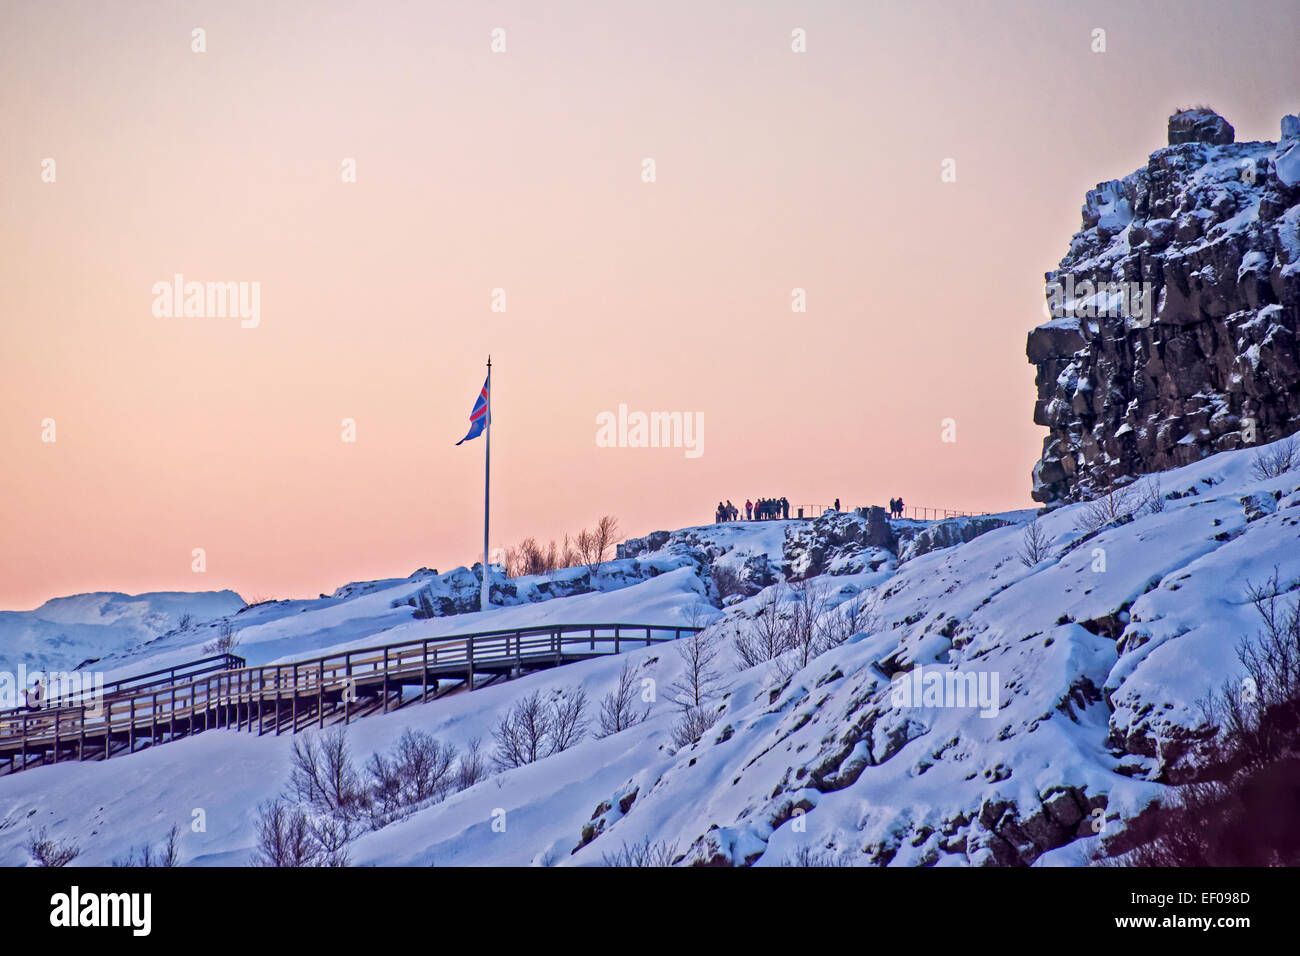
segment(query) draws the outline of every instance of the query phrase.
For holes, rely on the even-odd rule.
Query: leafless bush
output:
[[[1038,520],[1034,520],[1026,528],[1022,537],[1022,543],[1019,557],[1022,564],[1029,568],[1033,568],[1050,555],[1054,540],[1043,527]]]
[[[581,740],[588,726],[586,694],[581,689],[569,688],[547,703],[540,689],[517,701],[499,721],[493,733],[496,744],[493,761],[498,770],[504,770],[522,766],[567,749]]]
[[[598,738],[604,738],[620,732],[642,722],[648,718],[651,709],[647,706],[644,710],[640,709],[637,702],[635,672],[631,667],[629,661],[625,659],[620,673],[617,687],[603,698],[600,708]]]
[[[1251,477],[1257,480],[1264,480],[1279,477],[1300,465],[1300,445],[1295,434],[1257,451],[1253,458],[1251,468]]]
[[[663,841],[652,842],[648,836],[639,843],[625,843],[621,849],[613,854],[604,854],[602,863],[608,867],[669,867],[677,855],[676,844]]]
[[[194,623],[194,617],[192,613],[187,612],[182,614],[178,621],[176,630],[183,631],[188,630]]]
[[[290,785],[299,802],[324,815],[340,818],[354,817],[365,809],[367,798],[353,763],[345,729],[339,727],[320,735],[305,735],[294,740],[292,752],[292,767]]]
[[[441,743],[426,733],[407,729],[398,741],[396,762],[405,802],[412,804],[445,794],[451,785],[456,758],[456,750],[453,745]]]
[[[64,867],[81,853],[79,846],[71,841],[56,841],[48,837],[45,828],[42,827],[38,833],[28,844],[28,851],[36,865],[42,867]]]
[[[134,849],[128,853],[127,857],[113,863],[113,867],[175,867],[179,865],[178,828],[173,824],[156,853],[148,843],[137,851]]]
[[[233,653],[234,649],[240,644],[240,638],[239,633],[230,621],[222,621],[218,626],[218,634],[217,638],[203,647],[205,653],[211,655]]]
[[[310,816],[304,808],[284,800],[276,799],[260,806],[257,828],[258,842],[253,861],[254,865],[269,867],[305,867],[318,865],[322,857],[321,846],[313,834]]]
[[[467,789],[487,778],[487,770],[486,761],[483,755],[481,738],[473,737],[467,743],[459,758],[455,772],[454,785],[458,791]]]
[[[768,589],[752,622],[742,626],[733,638],[733,647],[739,659],[737,667],[742,670],[774,660],[791,647],[790,623],[781,606],[786,590],[785,585],[778,585]]]
[[[698,740],[719,721],[721,715],[718,709],[712,706],[700,707],[690,706],[682,709],[678,719],[670,731],[670,737],[674,746],[678,749],[691,745]]]
[[[1143,482],[1139,493],[1140,501],[1135,511],[1145,510],[1149,514],[1156,514],[1165,511],[1166,501],[1163,494],[1161,478],[1157,477],[1147,477]]]
[[[781,658],[788,676],[804,667],[814,658],[829,648],[826,624],[831,609],[830,588],[824,581],[818,578],[806,578],[793,583],[787,618],[787,641],[789,649],[794,653]]]
[[[1086,535],[1117,521],[1122,521],[1130,517],[1134,512],[1133,488],[1125,486],[1116,488],[1086,503],[1081,510],[1076,530]]]
[[[878,612],[879,597],[873,590],[863,595],[859,595],[846,601],[839,607],[826,614],[821,625],[821,642],[825,650],[837,646],[859,633],[874,633],[880,626],[880,618]]]
[[[784,867],[814,868],[827,867],[847,867],[851,865],[848,861],[826,850],[818,850],[808,846],[802,846],[792,854],[785,856],[780,865]]]
[[[585,529],[578,534],[577,549],[581,560],[587,567],[593,579],[597,574],[614,546],[620,533],[617,519],[608,514],[600,518],[594,528],[590,530]]]

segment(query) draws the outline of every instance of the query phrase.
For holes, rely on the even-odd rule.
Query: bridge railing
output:
[[[314,711],[323,726],[325,702],[344,701],[344,720],[349,720],[358,685],[381,685],[386,709],[390,687],[420,683],[426,695],[431,672],[464,674],[469,689],[473,689],[475,670],[500,672],[504,667],[562,663],[566,657],[619,653],[624,649],[674,640],[701,629],[696,627],[619,624],[542,625],[407,641],[348,650],[292,662],[197,672],[184,665],[173,670],[184,676],[172,683],[129,687],[133,681],[156,678],[163,670],[115,682],[118,692],[89,703],[65,704],[34,711],[16,709],[0,712],[0,755],[21,756],[25,765],[29,753],[53,749],[56,763],[65,747],[81,756],[87,741],[103,740],[105,756],[110,754],[114,737],[124,737],[133,752],[138,738],[157,740],[175,736],[178,724],[188,733],[214,726],[262,727],[264,713],[273,706],[277,735],[283,703],[289,700],[293,727],[297,730],[300,702],[315,696],[314,707],[303,707],[305,714]]]

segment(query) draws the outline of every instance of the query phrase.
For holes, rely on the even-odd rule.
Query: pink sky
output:
[[[629,535],[711,521],[717,500],[784,494],[797,503],[878,504],[899,493],[911,504],[981,510],[1025,507],[1043,431],[1032,424],[1033,371],[1023,356],[1026,331],[1041,320],[1042,276],[1066,252],[1086,189],[1143,165],[1175,107],[1208,102],[1235,124],[1239,139],[1276,139],[1280,115],[1300,109],[1295,2],[1035,3],[14,3],[0,3],[0,263],[0,608],[30,608],[52,596],[89,590],[238,589],[246,598],[312,596],[347,582],[473,562],[482,547],[482,440],[458,447],[489,351],[494,355],[493,546],[561,536],[612,512]],[[155,318],[152,285],[178,272],[193,280],[260,282],[261,325],[245,330],[237,318]],[[705,451],[596,447],[596,414],[618,408],[702,413]],[[791,313],[792,288],[807,289],[808,313]],[[1107,53],[1090,52],[1092,28],[1107,29]],[[790,52],[793,28],[806,29],[808,53]],[[944,158],[957,159],[957,183],[939,181]],[[492,28],[505,28],[507,53],[490,52]],[[192,28],[206,29],[207,53],[191,52]],[[945,417],[957,420],[957,442],[939,441]],[[341,419],[356,419],[357,442],[341,441]],[[656,160],[657,183],[640,181],[644,157]],[[191,571],[193,548],[206,549],[207,573]],[[346,157],[356,158],[357,183],[340,181]],[[489,311],[496,287],[506,289],[507,312]],[[57,182],[41,182],[44,158],[56,160]],[[43,419],[55,419],[57,442],[42,442]]]

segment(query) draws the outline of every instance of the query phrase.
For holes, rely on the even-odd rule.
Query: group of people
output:
[[[746,500],[744,508],[744,520],[772,520],[789,518],[790,504],[785,496],[778,498],[760,498],[756,500]],[[724,502],[719,502],[715,514],[715,523],[723,523],[740,519],[740,508],[728,500]]]
[[[904,513],[904,504],[903,500],[900,496],[899,498],[891,498],[889,502],[890,518],[902,518]]]

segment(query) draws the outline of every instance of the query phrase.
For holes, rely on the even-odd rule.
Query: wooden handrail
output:
[[[28,754],[52,749],[56,763],[64,751],[75,748],[79,760],[84,758],[87,742],[102,741],[104,760],[111,755],[115,733],[132,752],[143,733],[153,744],[176,738],[180,722],[186,735],[228,725],[264,732],[266,715],[273,711],[275,734],[280,734],[285,700],[291,701],[292,732],[298,733],[300,701],[316,708],[316,725],[323,726],[326,705],[341,697],[345,723],[352,717],[355,695],[349,692],[360,681],[372,685],[367,694],[380,696],[387,711],[391,686],[396,684],[400,701],[402,685],[420,684],[423,698],[427,700],[432,673],[434,688],[447,672],[463,675],[467,689],[473,690],[476,667],[511,677],[530,664],[537,667],[562,665],[568,648],[580,647],[583,658],[598,654],[597,641],[612,646],[615,654],[625,645],[644,646],[674,640],[701,629],[686,625],[605,624],[545,625],[424,638],[348,650],[305,659],[251,667],[193,670],[196,666],[218,660],[244,659],[225,654],[114,681],[116,691],[92,702],[32,710],[16,709],[0,712],[0,761],[9,756],[11,772],[30,762]],[[127,686],[159,675],[183,673],[184,679]]]

